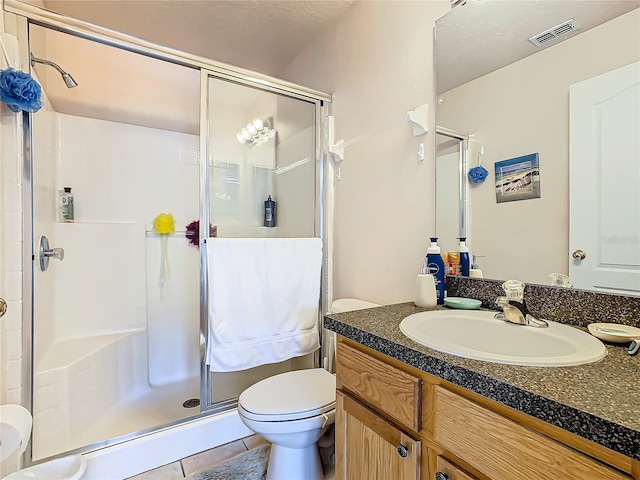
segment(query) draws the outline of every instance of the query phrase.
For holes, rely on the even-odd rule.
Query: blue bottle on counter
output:
[[[440,248],[437,243],[437,237],[430,237],[431,245],[428,247],[427,252],[426,260],[428,273],[434,276],[437,298],[437,304],[444,304],[445,278],[445,267]]]
[[[469,249],[466,245],[466,237],[459,237],[459,251],[460,257],[461,275],[466,277],[470,277],[470,266]]]

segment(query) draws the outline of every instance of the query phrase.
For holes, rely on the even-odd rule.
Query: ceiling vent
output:
[[[540,46],[558,38],[559,37],[565,35],[581,28],[579,24],[574,19],[570,19],[570,20],[538,34],[528,39],[535,45]]]

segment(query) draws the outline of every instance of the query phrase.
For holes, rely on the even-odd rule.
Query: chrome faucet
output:
[[[544,320],[539,320],[532,316],[529,312],[524,299],[524,283],[516,280],[508,280],[501,285],[506,295],[496,298],[496,303],[503,311],[496,314],[494,318],[516,324],[541,328],[548,327],[548,323]]]

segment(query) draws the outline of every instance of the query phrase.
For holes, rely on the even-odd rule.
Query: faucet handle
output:
[[[523,282],[516,280],[506,280],[502,285],[503,290],[505,291],[506,297],[510,300],[521,302],[523,301],[525,284]]]
[[[498,296],[495,302],[498,307],[503,308],[508,305],[509,305],[509,300],[508,298],[504,296],[500,296],[499,298]]]

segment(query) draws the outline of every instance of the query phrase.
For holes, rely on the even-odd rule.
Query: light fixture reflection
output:
[[[251,122],[249,123],[236,134],[236,137],[239,143],[260,146],[266,143],[270,139],[275,138],[276,132],[271,126],[271,118],[264,121],[260,118],[256,118]]]

